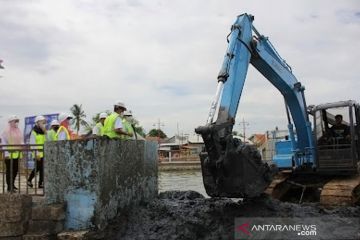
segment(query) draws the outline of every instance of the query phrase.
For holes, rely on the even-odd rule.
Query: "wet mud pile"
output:
[[[127,213],[117,217],[103,232],[93,232],[88,235],[89,239],[199,239],[234,239],[234,219],[237,217],[309,217],[330,216],[335,218],[340,217],[360,217],[360,207],[340,207],[335,209],[329,210],[321,208],[318,204],[314,203],[297,204],[280,202],[264,196],[248,201],[235,201],[231,199],[214,199],[204,198],[201,194],[191,191],[182,192],[178,191],[161,192],[158,198],[151,203],[129,210]]]

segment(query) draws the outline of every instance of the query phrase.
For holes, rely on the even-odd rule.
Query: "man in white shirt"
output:
[[[132,137],[134,135],[126,132],[123,127],[122,120],[123,114],[126,109],[125,104],[121,102],[117,102],[114,106],[114,112],[108,116],[105,120],[104,125],[104,136],[106,136],[112,139],[124,139],[124,136],[128,136]]]

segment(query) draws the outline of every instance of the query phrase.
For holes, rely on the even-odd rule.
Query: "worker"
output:
[[[18,168],[19,160],[22,156],[21,151],[14,151],[14,149],[18,149],[21,147],[10,146],[8,147],[3,147],[3,149],[7,149],[9,150],[13,149],[13,151],[5,152],[6,177],[7,189],[8,192],[16,192],[17,189],[14,184],[18,172]],[[23,135],[21,131],[18,126],[19,122],[19,118],[15,115],[8,117],[8,126],[3,132],[1,136],[3,145],[18,145],[23,144]]]
[[[39,179],[38,186],[39,188],[43,188],[44,169],[43,168],[44,154],[43,150],[44,148],[44,144],[46,140],[46,120],[44,116],[37,116],[35,119],[35,124],[31,132],[30,139],[30,144],[42,145],[40,146],[32,147],[32,149],[35,149],[33,155],[35,159],[35,166],[30,175],[27,181],[27,185],[30,187],[33,187],[32,180],[35,176],[36,173],[39,172]]]
[[[125,104],[121,102],[118,102],[114,104],[114,112],[108,116],[105,120],[104,125],[104,136],[105,136],[111,139],[122,139],[125,137],[123,136],[128,136],[132,137],[132,133],[127,133],[123,128],[122,120],[124,111],[126,111],[126,109]]]
[[[69,126],[70,128],[70,121],[72,118],[73,117],[68,114],[64,113],[61,113],[59,116],[59,120],[60,126],[55,136],[55,139],[58,140],[70,140],[71,138],[71,132]]]
[[[59,120],[53,119],[55,120],[52,120],[50,124],[50,128],[48,132],[47,130],[47,141],[55,141],[56,139],[56,134],[60,126],[60,125],[58,121]]]
[[[343,119],[343,116],[339,114],[335,116],[335,123],[331,128],[331,132],[333,137],[340,139],[343,139],[350,140],[350,130],[349,126],[346,125],[342,123]]]
[[[100,113],[99,118],[99,120],[93,128],[92,131],[92,133],[94,137],[101,136],[104,134],[104,123],[107,116],[107,113]]]
[[[124,130],[125,131],[132,134],[132,137],[128,136],[124,136],[125,141],[126,140],[131,139],[136,139],[136,133],[133,125],[132,124],[133,119],[132,114],[133,113],[129,110],[128,110],[124,112],[124,116],[122,120],[122,122]]]

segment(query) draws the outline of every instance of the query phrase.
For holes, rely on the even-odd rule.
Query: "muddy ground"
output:
[[[243,202],[230,199],[214,199],[204,198],[201,194],[191,191],[182,192],[178,191],[161,192],[157,199],[150,203],[131,210],[127,213],[117,217],[104,232],[93,232],[88,235],[90,239],[165,239],[234,239],[234,219],[237,217],[315,217],[327,215],[331,215],[331,217],[360,217],[360,207],[342,207],[331,210],[325,209],[314,203],[297,204],[291,203],[285,203],[263,196],[253,200]]]

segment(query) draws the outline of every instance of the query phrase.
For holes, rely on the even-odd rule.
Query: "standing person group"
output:
[[[71,140],[71,131],[69,130],[71,115],[63,113],[59,115],[58,120],[52,120],[50,124],[50,128],[46,130],[46,118],[40,115],[35,118],[35,124],[30,135],[30,140],[32,155],[35,161],[35,165],[27,180],[27,185],[32,188],[34,186],[32,182],[38,171],[39,174],[38,188],[43,188],[44,184],[44,144],[46,141]],[[125,104],[121,102],[114,103],[114,111],[108,117],[106,113],[101,113],[99,117],[99,121],[93,129],[93,136],[104,136],[111,139],[119,139],[123,140],[136,139],[136,134],[134,126],[131,123],[132,119],[132,115],[131,111],[127,111]],[[1,135],[1,143],[6,151],[5,151],[6,177],[7,189],[9,192],[13,192],[17,190],[15,184],[15,179],[18,173],[19,160],[22,156],[21,147],[15,145],[23,145],[23,135],[18,126],[19,124],[19,118],[15,115],[8,118],[8,125]]]
[[[69,114],[61,113],[58,118],[60,120],[53,120],[50,124],[50,128],[47,132],[46,125],[46,120],[44,116],[37,116],[35,119],[35,124],[31,132],[30,139],[30,144],[40,145],[32,148],[36,151],[33,155],[35,162],[35,166],[30,175],[27,181],[27,185],[32,188],[33,187],[32,180],[37,172],[39,172],[39,177],[38,188],[43,188],[43,182],[44,168],[43,164],[44,160],[43,146],[46,141],[70,140],[70,128],[69,130],[71,116]]]
[[[46,118],[43,116],[37,116],[35,119],[35,124],[30,135],[30,144],[39,146],[31,146],[32,156],[35,160],[35,166],[27,180],[27,184],[29,187],[33,187],[32,181],[38,171],[39,173],[39,178],[38,187],[43,189],[43,163],[44,159],[43,146],[46,141],[66,140],[70,140],[70,128],[69,130],[70,123],[69,121],[72,117],[68,114],[59,114],[59,120],[52,120],[49,131],[46,128]],[[23,135],[19,127],[19,118],[14,115],[9,117],[7,126],[1,135],[1,145],[3,145],[4,154],[6,169],[6,176],[7,192],[16,192],[17,188],[15,185],[15,180],[18,173],[19,161],[22,157],[21,147],[24,143],[23,139]]]

